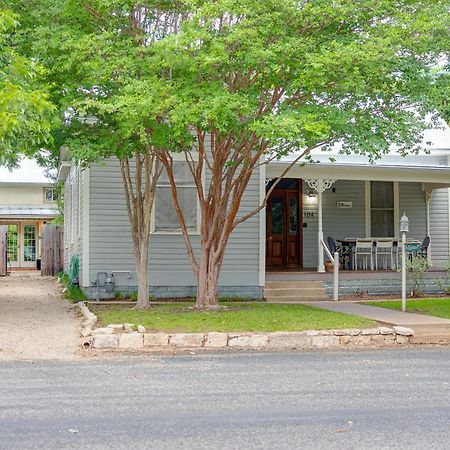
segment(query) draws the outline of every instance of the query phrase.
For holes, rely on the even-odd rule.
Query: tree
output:
[[[0,165],[11,167],[15,166],[20,159],[21,155],[32,156],[40,146],[48,144],[52,125],[54,108],[49,100],[46,86],[42,84],[43,68],[33,61],[24,57],[16,50],[16,33],[19,26],[17,16],[11,10],[3,9],[3,2],[0,2]]]
[[[427,114],[435,112],[431,103],[432,68],[448,49],[449,4],[432,0],[364,0],[360,1],[296,0],[217,0],[200,2],[194,15],[187,18],[180,32],[168,36],[152,48],[156,77],[170,86],[176,99],[166,119],[173,130],[191,132],[192,140],[179,146],[195,180],[201,213],[200,252],[195,253],[180,202],[173,167],[173,148],[158,153],[170,180],[174,204],[197,282],[197,309],[205,309],[218,307],[218,282],[229,238],[236,227],[263,208],[266,200],[248,215],[238,215],[241,201],[250,179],[259,166],[296,150],[302,149],[295,162],[307,161],[312,149],[326,149],[339,142],[343,153],[365,154],[374,159],[387,152],[392,144],[396,144],[403,155],[417,151]]]
[[[147,54],[154,41],[178,26],[177,21],[184,10],[174,2],[160,1],[120,1],[45,0],[41,2],[16,1],[16,6],[28,17],[30,33],[23,44],[47,68],[49,80],[53,87],[52,94],[65,119],[54,140],[69,147],[72,158],[84,167],[111,157],[119,159],[133,246],[138,282],[138,296],[136,308],[149,307],[148,265],[151,215],[154,202],[156,185],[162,166],[157,156],[160,147],[167,148],[172,138],[164,118],[172,105],[170,96],[166,95],[150,67]]]

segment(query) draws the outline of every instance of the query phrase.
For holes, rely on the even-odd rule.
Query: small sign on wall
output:
[[[337,204],[337,208],[342,208],[347,209],[352,208],[352,202],[350,201],[338,201]]]

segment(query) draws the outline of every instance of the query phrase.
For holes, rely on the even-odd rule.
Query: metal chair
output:
[[[358,257],[362,258],[362,269],[367,270],[369,260],[370,262],[370,269],[373,270],[373,239],[357,239],[356,244],[354,248],[353,261],[353,266],[354,270],[358,270]]]
[[[339,254],[340,265],[342,269],[350,268],[351,264],[351,250],[347,247],[337,243],[333,237],[329,236],[327,238],[327,244],[332,255],[337,251]]]
[[[376,270],[378,270],[379,258],[380,256],[383,263],[381,267],[388,270],[388,260],[390,260],[390,268],[393,269],[394,267],[394,258],[393,239],[376,239],[375,256],[375,262]]]
[[[420,250],[421,251],[417,252],[417,256],[424,257],[422,258],[427,258],[428,256],[428,248],[430,244],[430,237],[428,236],[426,236],[423,241],[421,245]]]

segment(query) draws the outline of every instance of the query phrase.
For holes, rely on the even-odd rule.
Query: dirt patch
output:
[[[81,321],[74,305],[61,298],[61,288],[53,277],[41,277],[39,273],[30,273],[16,272],[9,276],[0,278],[0,360],[73,359],[81,355],[79,329]]]

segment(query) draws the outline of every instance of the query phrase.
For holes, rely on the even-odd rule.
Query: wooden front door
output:
[[[287,179],[286,181],[282,180],[277,187],[271,194],[268,200],[266,210],[266,265],[269,267],[285,267],[302,266],[301,243],[301,181],[297,180]]]

